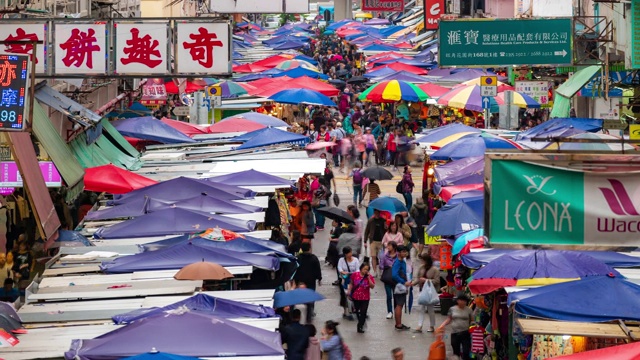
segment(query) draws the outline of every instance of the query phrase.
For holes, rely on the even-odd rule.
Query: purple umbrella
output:
[[[114,121],[111,123],[122,135],[140,139],[159,142],[164,144],[181,143],[192,143],[196,141],[181,132],[151,116],[143,117],[132,118]]]
[[[402,70],[394,73],[382,78],[376,79],[376,81],[380,82],[384,81],[395,80],[408,82],[415,83],[425,83],[430,82],[425,78],[407,71]]]
[[[167,209],[172,207],[205,213],[228,214],[244,214],[257,212],[263,209],[259,207],[243,204],[231,201],[222,200],[206,194],[201,194],[191,198],[173,202],[163,201],[151,199],[148,206],[148,212],[152,212]]]
[[[483,182],[484,170],[484,156],[475,156],[453,161],[447,164],[435,167],[435,176],[437,180],[435,184],[436,189],[436,193],[439,193],[439,188],[443,186],[447,186],[469,184],[477,184]]]
[[[373,18],[375,19],[371,19],[364,22],[365,25],[386,25],[390,24],[390,21],[386,19],[382,18]]]
[[[234,119],[241,118],[249,120],[263,125],[269,127],[290,127],[287,123],[275,117],[268,115],[263,114],[256,112],[244,112],[223,119],[218,122],[230,121]]]
[[[113,360],[146,352],[153,348],[172,353],[189,356],[203,357],[223,357],[280,356],[284,355],[279,333],[250,326],[199,312],[186,311],[188,312],[175,311],[158,314],[113,331],[94,339],[73,340],[69,351],[65,352],[65,359],[72,360],[88,360],[92,359]]]
[[[201,293],[178,302],[163,307],[145,308],[122,314],[113,316],[112,319],[116,324],[126,324],[179,308],[185,308],[191,311],[196,311],[224,318],[246,317],[249,318],[266,318],[276,316],[275,311],[271,308],[260,305],[255,305],[226,299],[218,298]]]
[[[193,235],[186,235],[145,244],[140,246],[145,251],[153,251],[178,244],[189,242],[198,246],[206,247],[216,249],[229,250],[247,253],[275,253],[279,255],[288,257],[290,255],[286,251],[284,245],[268,240],[264,240],[253,238],[248,236],[227,241],[220,241],[204,238],[199,236],[193,237]]]
[[[241,232],[253,231],[255,227],[255,221],[240,220],[220,215],[213,215],[177,208],[171,208],[143,215],[117,224],[101,228],[93,234],[95,238],[104,239],[131,238],[139,237],[160,236],[176,234],[186,234],[200,232],[206,229],[219,227],[230,231]]]
[[[128,273],[138,271],[176,270],[193,263],[204,261],[211,262],[224,266],[254,266],[258,268],[269,270],[276,270],[280,267],[278,258],[274,256],[262,255],[241,252],[224,249],[220,249],[197,245],[189,242],[183,242],[178,244],[153,251],[144,252],[128,256],[124,256],[108,262],[103,262],[100,267],[105,273]]]
[[[417,138],[416,141],[420,143],[434,143],[452,135],[464,132],[469,132],[480,133],[481,131],[479,129],[464,125],[462,124],[455,123],[431,129],[424,133],[424,136]]]
[[[485,71],[480,69],[474,69],[464,69],[460,71],[454,72],[452,71],[450,75],[441,77],[438,81],[455,82],[460,83],[474,79],[476,79],[482,76],[496,76],[496,74],[492,72]],[[506,81],[506,77],[498,76],[498,81]]]
[[[207,180],[217,183],[224,183],[239,186],[258,186],[279,185],[288,186],[292,185],[292,181],[284,179],[280,177],[251,169],[249,170],[210,178]]]

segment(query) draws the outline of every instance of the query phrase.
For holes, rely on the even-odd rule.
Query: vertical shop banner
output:
[[[585,172],[512,160],[491,160],[490,221],[490,239],[491,243],[514,244],[583,245],[626,246],[637,245],[640,228],[640,178],[637,173]]]
[[[640,69],[640,0],[631,0],[631,12],[630,17],[631,31],[630,42],[631,64],[630,69]]]
[[[31,55],[33,52],[34,45],[26,43],[28,41],[41,41],[42,43],[36,45],[36,73],[45,73],[46,57],[45,59],[46,37],[46,27],[44,23],[35,24],[31,23],[26,23],[22,24],[16,23],[3,24],[0,33],[0,37],[4,42],[13,41],[18,41],[23,43],[7,44],[0,45],[0,53],[19,55]]]
[[[106,56],[107,52],[106,35],[106,23],[87,24],[69,23],[67,24],[56,24],[55,27],[54,45],[55,49],[55,74],[102,74],[106,73]]]
[[[176,44],[177,52],[175,56],[176,60],[178,73],[200,74],[212,74],[229,73],[231,61],[229,47],[230,49],[230,31],[228,23],[206,23],[178,22],[176,25]]]
[[[116,57],[115,67],[116,73],[139,74],[145,75],[152,74],[163,74],[167,73],[168,55],[168,41],[167,22],[159,22],[157,23],[117,23],[114,25],[116,36],[116,43],[115,45]]]
[[[426,16],[426,30],[437,30],[441,16],[444,12],[444,8],[445,4],[444,0],[426,0],[426,8],[427,8],[425,16]]]

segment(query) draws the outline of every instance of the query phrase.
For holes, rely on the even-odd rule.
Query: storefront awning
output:
[[[49,106],[71,118],[81,123],[96,123],[101,120],[101,116],[97,114],[52,88],[46,85],[36,89],[35,95],[37,100]]]
[[[563,335],[580,336],[604,338],[630,338],[620,324],[598,323],[572,322],[531,319],[516,319],[517,322],[524,334],[555,335]],[[632,329],[638,330],[636,327]]]
[[[87,144],[86,134],[79,134],[70,144],[71,150],[77,159],[84,168],[89,168],[104,165],[111,164],[131,170],[137,170],[142,166],[142,162],[139,158],[139,153],[135,152],[136,156],[132,156],[122,151],[119,146],[118,137],[122,138],[122,141],[127,141],[120,135],[112,136],[112,134],[105,135],[103,126],[103,134],[92,144]]]
[[[67,145],[60,136],[58,132],[53,126],[45,111],[39,103],[35,101],[34,106],[34,115],[32,127],[36,137],[56,166],[68,188],[67,195],[67,201],[76,197],[83,189],[83,181],[84,171],[82,167],[75,158]]]
[[[582,69],[576,72],[564,83],[557,88],[555,92],[565,97],[570,99],[572,97],[586,85],[595,75],[601,71],[601,67],[596,65],[592,65]]]
[[[45,240],[45,249],[56,240],[58,235],[57,230],[60,228],[61,224],[43,178],[30,134],[26,132],[8,132],[7,137],[11,149],[26,188],[28,192],[28,198],[35,213],[41,235]]]

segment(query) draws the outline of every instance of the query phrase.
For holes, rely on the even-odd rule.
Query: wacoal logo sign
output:
[[[599,188],[612,213],[626,218],[622,219],[615,217],[597,217],[597,228],[599,232],[640,232],[640,218],[633,220],[628,220],[628,217],[640,217],[640,216],[632,200],[623,184],[619,180],[613,179],[607,179],[612,188],[604,187]]]

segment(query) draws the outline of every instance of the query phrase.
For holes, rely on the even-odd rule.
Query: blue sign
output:
[[[487,96],[483,96],[482,99],[482,108],[485,109],[490,109],[492,101],[491,97]]]
[[[0,130],[8,130],[21,131],[24,127],[24,111],[26,103],[26,90],[28,78],[28,56],[24,55],[0,55]]]

